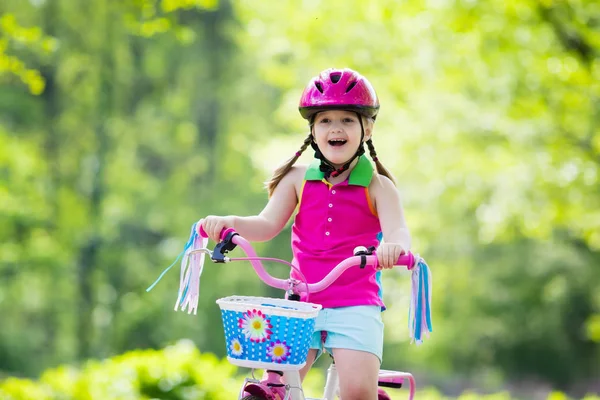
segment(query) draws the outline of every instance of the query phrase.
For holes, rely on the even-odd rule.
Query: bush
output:
[[[243,379],[236,375],[237,367],[209,353],[201,353],[190,341],[185,340],[161,350],[141,350],[129,352],[106,360],[89,360],[80,369],[70,366],[62,366],[45,371],[38,381],[11,377],[0,382],[0,400],[118,400],[154,399],[169,400],[232,400],[237,398]],[[310,396],[320,396],[324,383],[324,375],[314,368],[308,375],[305,393]],[[507,392],[484,395],[472,392],[465,392],[456,400],[516,400]],[[416,399],[433,400],[448,400],[452,399],[433,389],[422,389],[417,393]],[[394,400],[407,399],[407,389],[397,390],[389,389],[388,392]],[[560,392],[553,392],[548,396],[548,400],[572,400]],[[582,400],[600,400],[600,397],[588,395]]]
[[[0,398],[8,400],[93,400],[154,399],[177,400],[228,400],[236,398],[241,382],[234,375],[236,368],[225,361],[217,359],[213,354],[201,354],[190,341],[182,341],[162,350],[142,350],[134,351],[102,361],[88,361],[81,370],[72,367],[63,366],[45,371],[37,383],[27,379],[9,378],[0,384]]]

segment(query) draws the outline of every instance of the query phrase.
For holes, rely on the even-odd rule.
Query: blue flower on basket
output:
[[[229,348],[232,355],[238,357],[242,356],[244,352],[244,347],[242,343],[239,338],[236,337],[231,340]]]
[[[264,342],[269,339],[272,333],[271,329],[272,327],[269,319],[259,310],[254,309],[246,311],[238,321],[238,327],[241,328],[246,338],[253,342]]]
[[[267,354],[273,361],[278,362],[283,362],[287,360],[291,353],[290,349],[287,345],[285,341],[281,342],[279,339],[275,342],[271,342],[267,348]]]

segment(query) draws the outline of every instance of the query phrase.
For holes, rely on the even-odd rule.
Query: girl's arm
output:
[[[301,182],[304,172],[302,167],[293,167],[282,179],[273,193],[267,204],[260,214],[255,216],[229,216],[223,217],[209,216],[204,219],[203,227],[211,239],[218,242],[219,240],[219,234],[223,228],[232,228],[247,240],[256,242],[263,241],[267,241],[271,239],[281,232],[290,218],[296,207],[298,202],[297,193],[298,182]]]
[[[400,247],[403,252],[409,251],[411,247],[411,237],[406,222],[399,192],[391,180],[381,174],[378,179],[373,179],[373,194],[375,205],[379,218],[382,230],[384,241],[387,245]],[[399,256],[398,249],[391,249],[394,252],[388,256],[391,258]]]

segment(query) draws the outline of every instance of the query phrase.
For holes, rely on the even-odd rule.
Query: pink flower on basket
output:
[[[278,362],[283,362],[287,360],[291,353],[290,348],[287,346],[285,341],[281,342],[279,339],[275,342],[271,342],[267,349],[267,354],[273,361]]]
[[[230,345],[230,350],[231,354],[237,357],[241,356],[244,352],[244,348],[241,342],[238,338],[235,338],[231,340]]]
[[[242,317],[238,319],[238,326],[249,340],[253,342],[264,342],[269,339],[272,333],[271,329],[272,327],[271,323],[261,311],[253,309],[255,310],[249,310],[244,313]]]

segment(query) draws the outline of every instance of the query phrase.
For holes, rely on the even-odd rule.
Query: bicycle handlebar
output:
[[[295,291],[313,293],[321,291],[325,289],[329,286],[345,271],[350,267],[359,266],[363,267],[366,266],[377,268],[378,264],[377,256],[374,254],[363,254],[351,256],[341,262],[319,282],[313,283],[308,283],[304,282],[297,284],[294,288]],[[222,242],[231,233],[231,242],[240,246],[245,253],[249,256],[249,260],[260,279],[266,284],[275,288],[286,290],[290,288],[290,280],[277,278],[270,275],[264,268],[257,256],[251,244],[244,238],[238,234],[232,228],[222,229],[220,236]],[[400,256],[395,265],[402,266],[406,266],[410,271],[415,265],[416,257],[409,252]],[[208,237],[200,222],[198,225],[198,234],[204,238]]]
[[[231,228],[225,229],[220,234],[221,240],[212,252],[207,249],[208,236],[202,226],[202,220],[192,225],[192,233],[182,252],[170,266],[164,270],[155,282],[146,290],[150,291],[170,268],[183,256],[180,278],[179,294],[175,306],[175,310],[188,308],[188,313],[197,312],[199,283],[204,261],[204,255],[208,253],[214,262],[224,262],[242,260],[250,261],[259,278],[269,286],[297,294],[304,291],[307,295],[306,302],[311,292],[318,292],[324,290],[336,280],[345,271],[352,266],[371,267],[377,267],[378,263],[377,256],[363,247],[354,249],[355,255],[347,258],[334,267],[321,281],[314,283],[307,283],[306,279],[301,283],[294,279],[280,279],[272,276],[266,272],[260,260],[270,260],[284,263],[291,266],[302,276],[301,271],[294,265],[286,261],[277,259],[258,257],[250,243]],[[422,343],[424,334],[428,336],[432,331],[431,316],[431,274],[428,266],[424,259],[409,252],[400,256],[397,261],[396,265],[403,265],[412,271],[411,281],[412,281],[411,299],[409,311],[409,326],[411,339],[418,344]],[[237,246],[238,244],[249,257],[232,259],[223,255]]]

